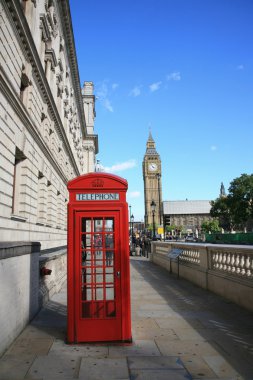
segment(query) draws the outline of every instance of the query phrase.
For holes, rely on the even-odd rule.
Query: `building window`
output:
[[[25,72],[24,71],[23,69],[21,76],[20,93],[20,100],[21,98],[22,102],[25,102],[25,96],[27,91],[26,90],[29,85],[29,79]]]
[[[22,198],[22,190],[21,192],[22,184],[22,178],[24,170],[24,166],[23,163],[25,159],[26,161],[26,157],[24,154],[20,149],[16,147],[15,156],[14,170],[13,177],[13,184],[12,205],[12,212],[13,216],[21,216],[20,213],[20,205]]]

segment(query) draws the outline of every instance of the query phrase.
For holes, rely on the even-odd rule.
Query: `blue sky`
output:
[[[253,27],[253,0],[112,0],[84,1],[70,0],[70,4],[81,84],[85,81],[93,81],[95,86],[96,106],[95,132],[99,137],[99,153],[97,157],[107,170],[127,179],[129,185],[128,200],[136,220],[143,220],[144,210],[142,163],[150,128],[162,161],[162,182],[163,200],[204,200],[217,198],[222,180],[227,190],[231,181],[243,173],[252,174],[253,162]]]

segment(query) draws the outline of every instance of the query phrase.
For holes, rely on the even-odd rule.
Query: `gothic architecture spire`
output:
[[[221,183],[220,192],[220,198],[227,196],[226,195],[225,188],[223,182]]]

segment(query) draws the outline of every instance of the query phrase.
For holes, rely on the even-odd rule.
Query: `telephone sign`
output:
[[[130,284],[128,233],[128,206],[126,202],[127,181],[117,176],[100,172],[87,174],[76,178],[68,183],[68,188],[70,196],[68,207],[68,330],[67,337],[69,343],[110,341],[131,342]]]

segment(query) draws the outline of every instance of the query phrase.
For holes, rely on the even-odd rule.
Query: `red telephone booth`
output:
[[[90,173],[76,178],[67,183],[70,196],[68,207],[68,325],[67,338],[69,343],[113,341],[126,342],[131,342],[130,282],[129,256],[128,215],[128,206],[126,202],[127,181],[115,175],[103,173]]]

